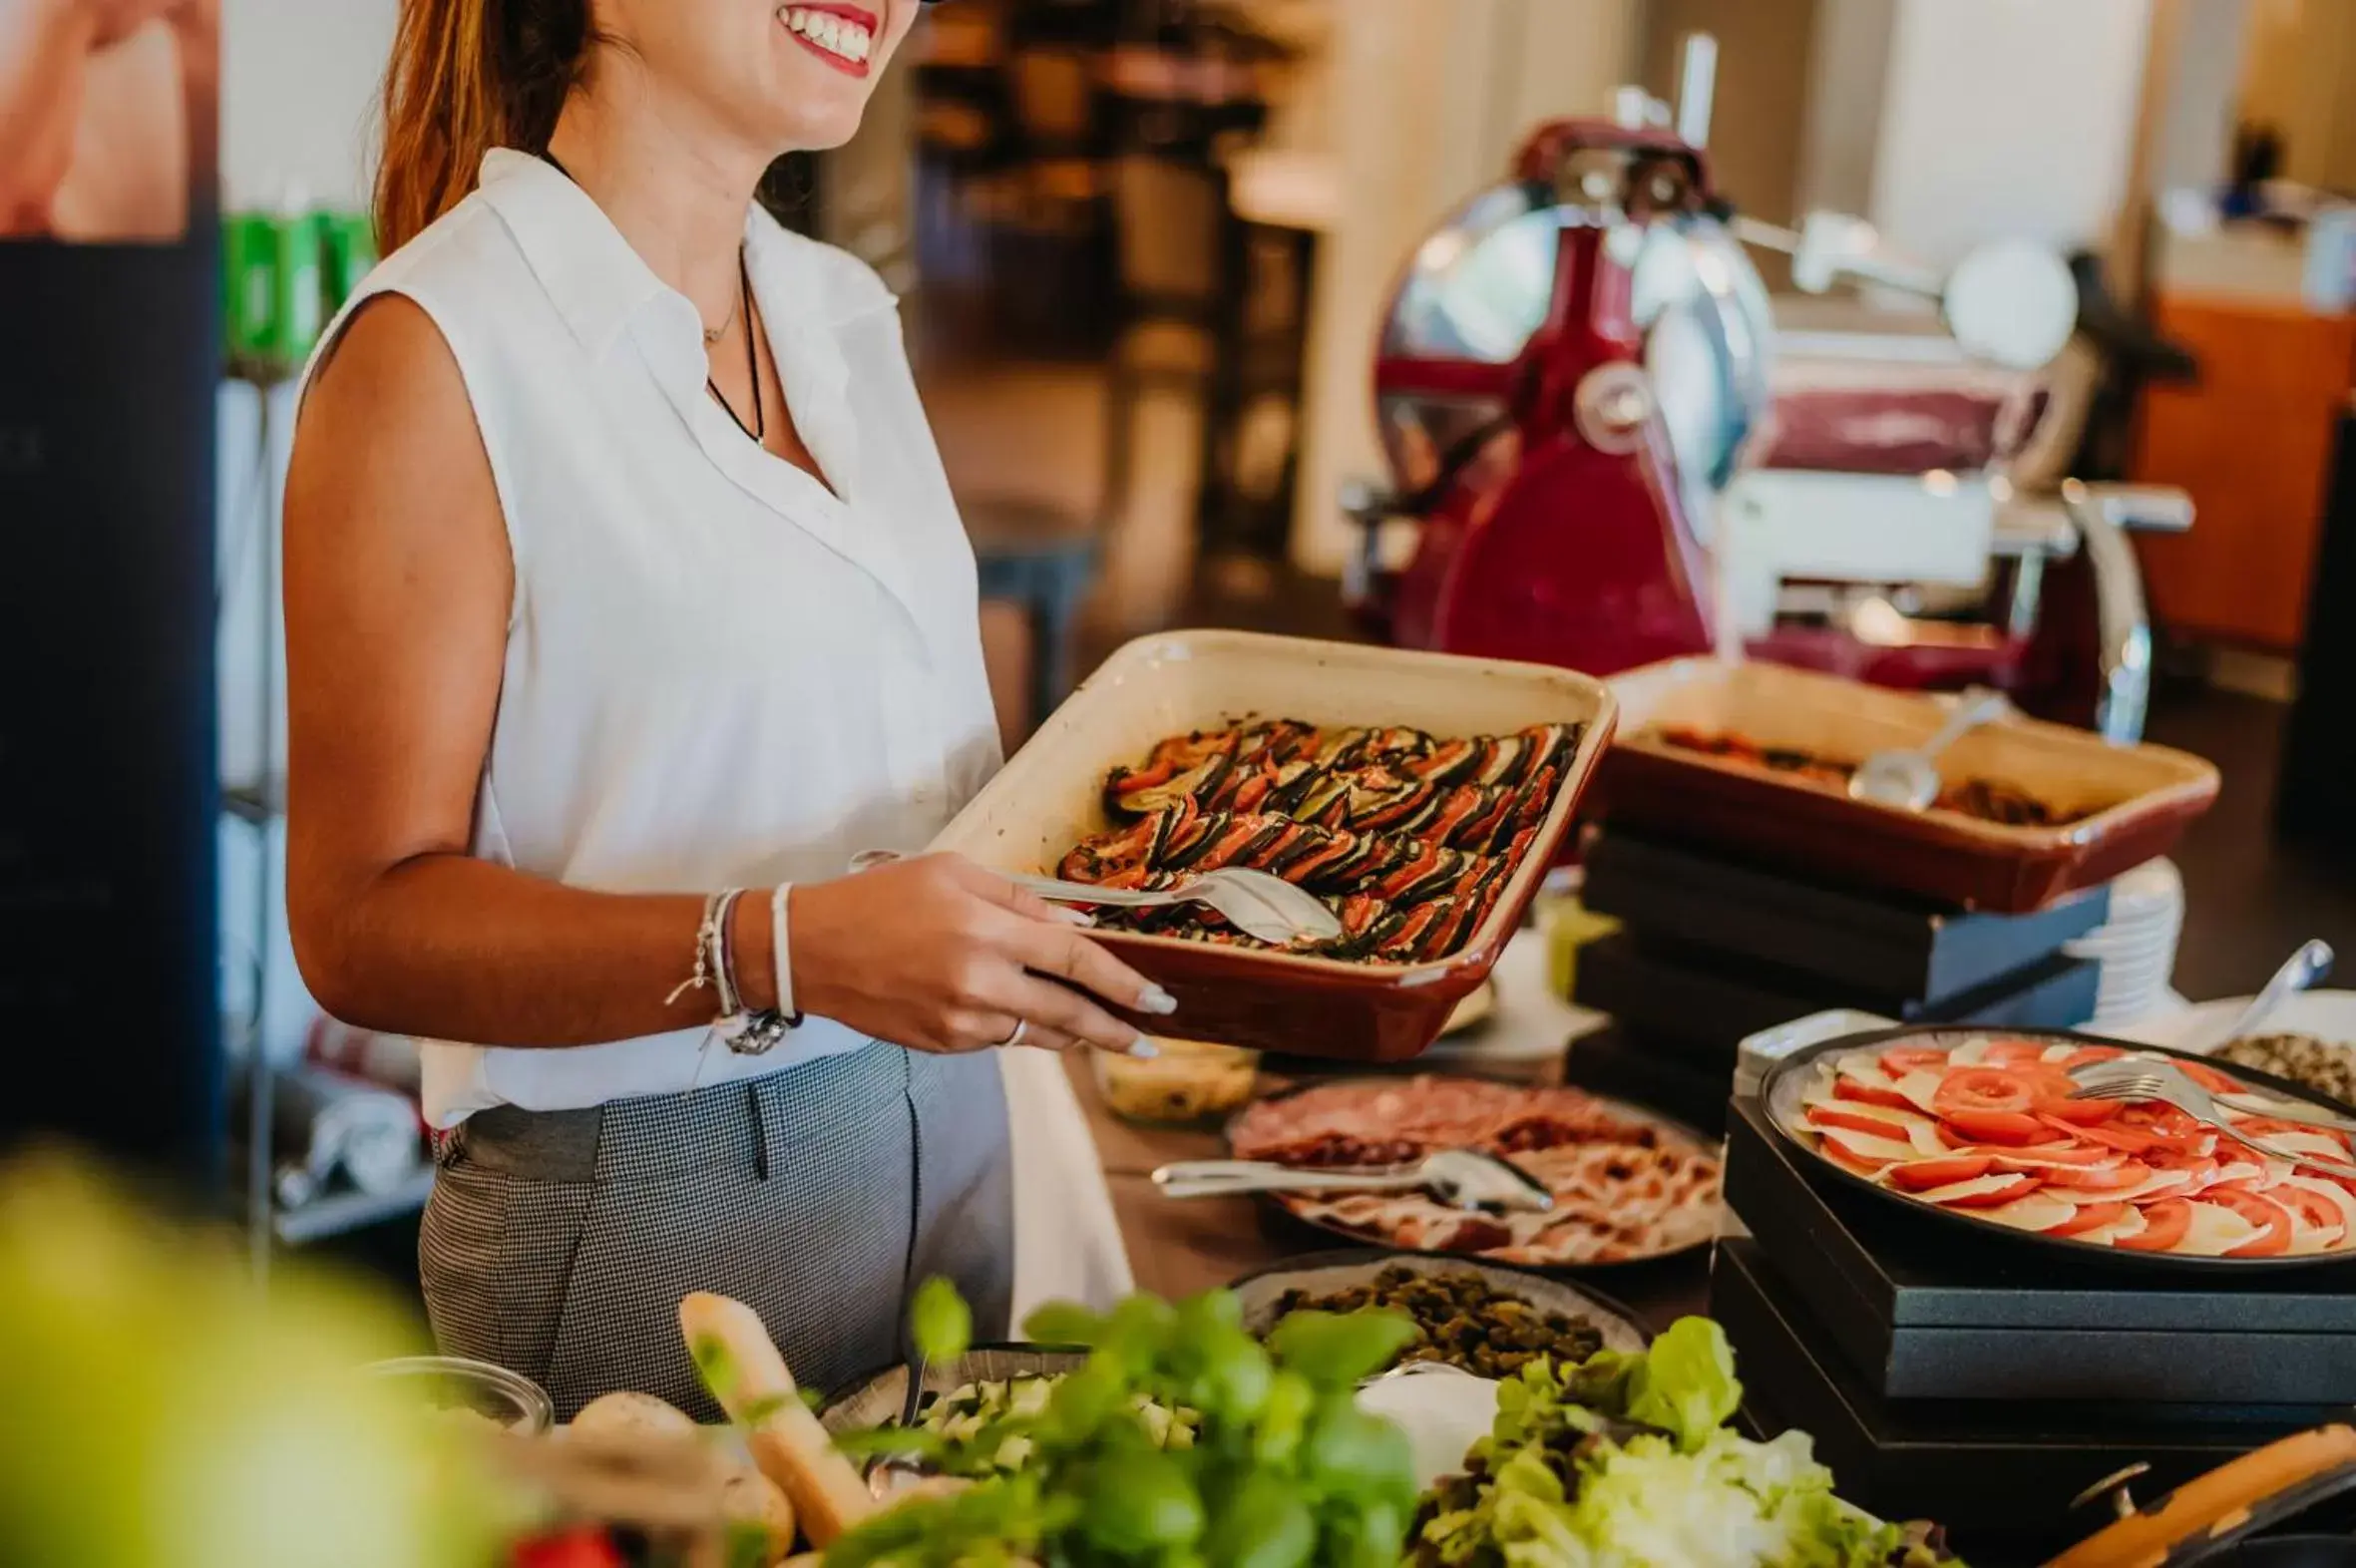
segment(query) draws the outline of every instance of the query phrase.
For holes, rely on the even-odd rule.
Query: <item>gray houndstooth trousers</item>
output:
[[[974,1308],[977,1340],[1004,1338],[1012,1283],[1011,1192],[1003,1088],[994,1054],[938,1058],[879,1044],[751,1081],[574,1111],[531,1112],[505,1106],[478,1113],[443,1141],[421,1235],[420,1271],[433,1333],[445,1353],[500,1364],[543,1384],[564,1421],[597,1394],[624,1389],[653,1393],[707,1421],[719,1412],[699,1386],[676,1325],[678,1299],[698,1289],[731,1296],[756,1308],[802,1386],[828,1393],[901,1358],[904,1305],[916,1284],[936,1273],[955,1281]]]

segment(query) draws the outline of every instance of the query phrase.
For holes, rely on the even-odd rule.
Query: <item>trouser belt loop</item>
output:
[[[761,1101],[760,1086],[758,1081],[746,1084],[749,1120],[754,1139],[756,1175],[760,1181],[767,1182],[771,1177],[771,1162],[768,1131]]]

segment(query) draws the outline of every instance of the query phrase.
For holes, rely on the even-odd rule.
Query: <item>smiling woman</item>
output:
[[[441,1167],[425,1221],[420,1272],[443,1346],[544,1382],[563,1414],[615,1387],[710,1411],[671,1323],[682,1293],[713,1290],[752,1304],[803,1376],[822,1387],[890,1357],[908,1283],[938,1273],[960,1283],[989,1336],[1004,1330],[1012,1264],[1006,1100],[991,1046],[1140,1048],[1108,1006],[1166,1013],[1169,1000],[1047,907],[966,860],[919,854],[1000,761],[980,646],[975,565],[911,376],[892,294],[853,257],[784,231],[751,198],[780,155],[841,145],[916,15],[914,0],[780,9],[769,0],[404,0],[390,83],[378,225],[389,256],[331,330],[306,390],[287,496],[290,904],[296,952],[314,994],[344,1020],[430,1039],[423,1093]],[[854,857],[880,849],[910,856],[852,875]]]

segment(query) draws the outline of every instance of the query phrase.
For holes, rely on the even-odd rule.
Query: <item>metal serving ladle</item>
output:
[[[1927,810],[1939,797],[1942,781],[1934,760],[1936,755],[1972,730],[2006,715],[2010,705],[2004,693],[1978,687],[1967,693],[1947,722],[1918,748],[1885,750],[1868,756],[1851,775],[1846,789],[1851,799],[1916,812]]]

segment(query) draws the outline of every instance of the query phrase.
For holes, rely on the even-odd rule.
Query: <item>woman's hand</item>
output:
[[[883,1040],[934,1053],[966,1052],[1005,1043],[1021,1024],[1024,1044],[1057,1050],[1082,1045],[1124,1053],[1151,1054],[1151,1043],[1089,998],[1089,993],[1131,1011],[1167,1016],[1174,999],[1089,940],[1071,917],[960,856],[936,855],[890,863],[834,881],[791,889],[790,950],[796,1006]]]

